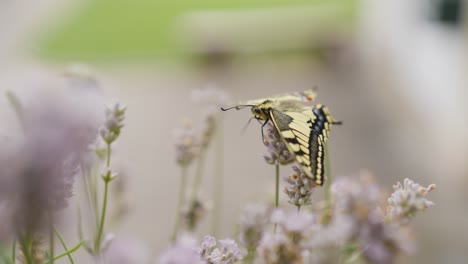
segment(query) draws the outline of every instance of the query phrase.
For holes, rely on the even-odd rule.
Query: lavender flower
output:
[[[199,248],[199,253],[203,258],[207,258],[210,254],[214,247],[216,246],[217,242],[215,238],[211,236],[205,236],[203,241],[200,247]]]
[[[12,203],[16,210],[15,217],[22,220],[14,222],[19,230],[23,228],[33,229],[43,225],[42,221],[46,212],[53,212],[63,209],[67,206],[67,201],[72,195],[72,189],[75,176],[81,173],[80,162],[86,154],[86,148],[95,138],[97,134],[96,120],[75,103],[75,94],[63,94],[52,96],[45,93],[46,98],[37,95],[36,101],[22,105],[23,112],[21,121],[24,131],[24,136],[16,148],[5,154],[9,169],[2,169],[0,178],[6,179],[10,177],[10,183],[14,181],[14,188],[9,190],[6,194],[8,200]]]
[[[201,128],[199,137],[200,141],[199,144],[200,150],[203,151],[208,148],[208,147],[212,140],[216,132],[217,128],[217,123],[216,116],[210,113],[206,114]]]
[[[268,122],[264,127],[263,131],[264,135],[264,144],[267,148],[267,152],[264,156],[265,160],[268,164],[278,164],[285,165],[290,163],[294,161],[295,159],[294,155],[290,153],[285,144],[282,140],[277,130],[271,122],[272,121],[268,121]],[[265,132],[266,129],[266,134]]]
[[[337,254],[339,250],[347,247],[355,233],[356,224],[353,218],[346,215],[334,215],[331,220],[331,221],[326,224],[318,222],[310,228],[312,229],[310,239],[305,244],[305,248],[309,249],[310,255],[311,263],[332,263],[338,258]]]
[[[365,222],[361,224],[357,234],[359,249],[364,257],[371,263],[380,264],[389,264],[394,263],[395,257],[401,252],[411,252],[414,247],[412,240],[407,235],[407,229],[400,229],[393,225],[386,224],[382,216],[376,211],[370,213]]]
[[[287,213],[279,209],[273,211],[271,218],[272,223],[278,224],[283,233],[285,233],[288,237],[292,239],[294,243],[298,243],[303,241],[309,238],[313,231],[313,228],[316,222],[316,218],[312,213],[303,211],[301,212],[297,212],[291,211]]]
[[[335,202],[335,210],[337,214],[341,214],[350,215],[358,219],[366,219],[370,211],[374,211],[378,207],[381,196],[381,190],[375,183],[373,178],[367,174],[361,174],[357,179],[352,177],[342,178],[338,179],[332,184],[331,189]]]
[[[389,264],[394,262],[395,257],[401,252],[410,252],[413,247],[412,241],[407,235],[407,230],[385,222],[384,216],[378,210],[381,191],[370,176],[364,174],[356,180],[352,178],[345,178],[337,180],[332,186],[332,191],[335,198],[334,215],[333,221],[329,225],[328,231],[333,230],[339,222],[341,226],[346,228],[342,231],[343,235],[337,237],[336,245],[357,245],[358,252],[371,263],[378,263]]]
[[[403,181],[403,185],[399,182],[393,187],[394,191],[391,196],[388,200],[389,205],[387,209],[387,219],[394,222],[396,221],[402,224],[408,224],[413,217],[419,212],[424,210],[434,205],[434,203],[426,198],[426,196],[428,193],[436,188],[436,184],[432,184],[427,187],[423,187],[419,184],[407,178]]]
[[[219,88],[212,84],[211,84],[202,89],[197,89],[192,91],[191,98],[194,102],[202,105],[206,108],[206,112],[216,113],[219,112],[219,107],[226,104],[231,100],[229,95],[223,90]]]
[[[267,232],[263,237],[259,246],[257,250],[259,257],[259,263],[264,264],[281,264],[285,263],[298,264],[303,264],[304,262],[302,256],[302,248],[295,243],[291,243],[283,233],[275,233]]]
[[[260,204],[251,204],[244,207],[242,211],[241,216],[239,223],[240,227],[240,241],[243,246],[250,252],[254,251],[258,245],[262,238],[265,230],[268,223],[268,219],[269,211],[267,207]]]
[[[182,128],[176,129],[176,140],[175,144],[176,152],[176,159],[178,164],[183,167],[188,166],[193,161],[197,154],[198,150],[198,141],[194,130],[190,122],[185,122]]]
[[[235,241],[231,239],[217,240],[213,237],[209,236],[205,236],[204,240],[200,248],[199,247],[199,252],[202,258],[209,264],[230,264],[234,263],[239,260],[243,257]],[[219,243],[219,247],[215,247],[218,245]]]
[[[144,244],[139,240],[132,237],[124,236],[119,236],[112,239],[106,247],[103,252],[102,256],[104,263],[113,264],[124,264],[145,263],[149,263],[149,251],[145,244]]]
[[[110,107],[106,109],[106,117],[104,125],[100,130],[100,134],[103,140],[108,144],[110,144],[116,140],[120,134],[121,129],[124,125],[123,123],[125,116],[126,107],[120,107],[119,103],[115,103],[111,109]]]
[[[206,262],[202,260],[198,251],[197,247],[197,243],[195,239],[189,236],[184,235],[179,237],[174,245],[161,254],[157,262],[159,264],[206,264]]]
[[[192,231],[196,228],[203,217],[206,213],[207,209],[207,207],[203,202],[201,199],[196,199],[194,200],[189,202],[189,203],[187,207],[183,209],[182,213],[185,226],[186,226],[187,230]]]
[[[299,208],[304,205],[307,205],[311,203],[311,196],[315,186],[314,182],[309,180],[309,178],[305,175],[303,173],[297,166],[292,166],[294,173],[288,177],[284,177],[283,180],[291,186],[285,188],[284,191],[289,197],[289,201],[288,202],[298,207]]]
[[[277,225],[278,229],[274,233],[267,232],[263,237],[257,250],[259,257],[260,263],[270,264],[291,263],[304,263],[304,255],[307,250],[307,243],[310,239],[316,225],[316,220],[314,214],[307,212],[292,212],[286,213],[280,209],[276,209],[272,214],[271,218],[271,222]]]
[[[216,132],[219,121],[217,120],[220,107],[226,104],[230,101],[230,96],[226,92],[219,88],[213,85],[209,85],[203,89],[197,89],[193,91],[191,96],[193,101],[203,106],[203,125],[199,135],[200,141],[200,146],[201,150],[206,149],[209,145],[213,137]]]

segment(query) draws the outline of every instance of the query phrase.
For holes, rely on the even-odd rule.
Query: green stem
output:
[[[247,256],[244,259],[244,263],[247,264],[252,264],[254,263],[256,250],[254,249],[249,249],[248,252]]]
[[[54,247],[55,246],[54,235],[53,218],[53,212],[49,212],[49,251],[50,261],[52,264],[54,263],[53,258],[54,254],[55,256]]]
[[[15,94],[11,91],[6,91],[5,95],[6,95],[8,101],[15,112],[19,121],[20,124],[23,131],[24,132],[25,131],[24,118],[24,111],[20,101]]]
[[[187,179],[187,168],[188,167],[184,166],[181,169],[181,183],[179,189],[179,197],[176,214],[176,219],[175,224],[171,238],[171,241],[175,241],[176,238],[180,227],[181,221],[181,211],[185,198],[186,185]]]
[[[85,190],[88,203],[92,210],[91,214],[95,222],[95,226],[97,227],[99,223],[99,212],[97,186],[97,181],[98,177],[97,176],[98,174],[94,168],[88,168],[84,164],[80,164],[83,171],[83,175],[82,176],[84,188]]]
[[[92,172],[88,175],[90,175],[90,186],[92,202],[92,207],[93,207],[96,225],[97,226],[99,222],[99,198],[98,200],[99,192],[98,183],[99,173],[97,169],[92,169]]]
[[[279,173],[280,175],[279,168],[280,164],[275,164],[276,181],[275,192],[275,207],[278,208],[279,206]],[[274,227],[274,232],[275,234],[277,229],[277,225],[275,222]]]
[[[106,163],[106,167],[109,167],[110,166],[111,154],[111,145],[109,142],[107,145],[107,151],[106,155],[107,153]]]
[[[11,262],[11,261],[7,256],[2,253],[1,256],[2,261],[3,259],[3,263],[10,264]]]
[[[102,209],[100,221],[98,228],[98,232],[96,237],[95,246],[95,252],[96,254],[100,252],[103,232],[105,221],[106,214],[107,208],[108,193],[109,185],[109,181],[105,181],[104,192],[103,204]]]
[[[19,241],[24,258],[26,263],[24,264],[33,264],[33,262],[31,254],[31,247],[30,245],[32,241],[31,241],[32,236],[28,233],[21,237]]]
[[[50,261],[45,263],[46,264],[52,264],[52,262],[51,261],[55,261],[61,258],[71,254],[72,253],[78,250],[84,243],[84,241],[81,241],[80,243],[71,249],[66,252],[63,253],[55,257],[54,258]]]
[[[101,248],[102,237],[103,233],[106,215],[108,199],[109,187],[110,179],[110,175],[106,175],[104,178],[104,191],[103,202],[100,221],[98,228],[98,232],[96,237],[95,246],[95,254],[98,254]],[[107,159],[106,163],[108,169],[110,165],[111,149],[111,144],[107,143]],[[110,173],[109,171],[105,173]]]
[[[20,238],[21,251],[23,254],[24,258],[26,262],[26,264],[33,264],[31,255],[31,251],[28,245],[29,244],[26,240],[25,242],[23,237],[21,240]]]
[[[69,250],[65,242],[59,232],[54,228],[53,230],[56,235],[59,239],[61,244],[62,244],[62,246],[66,252],[64,253],[67,253],[69,260],[71,264],[74,264],[74,261],[72,256],[70,252],[68,252]]]
[[[217,130],[216,135],[216,145],[217,147],[215,153],[215,167],[214,190],[214,206],[213,210],[212,219],[211,234],[215,237],[219,235],[220,226],[222,213],[223,197],[223,181],[224,153],[224,139],[222,119],[218,118]]]
[[[16,264],[16,240],[13,240],[12,251],[12,263],[15,264]]]
[[[280,164],[276,164],[275,166],[276,178],[275,197],[275,207],[278,208],[279,204],[279,173],[280,175],[279,168]]]
[[[3,263],[8,264],[12,263],[11,259],[7,256],[3,249],[0,248],[0,259],[4,262],[0,262]]]
[[[329,156],[328,145],[326,142],[324,145],[325,165],[325,187],[324,185],[325,191],[325,210],[326,210],[324,222],[328,224],[331,219],[332,215],[332,204],[331,185],[332,179],[331,172],[331,168]]]
[[[77,205],[77,216],[78,220],[77,225],[78,231],[78,236],[80,240],[81,241],[85,240],[84,239],[82,218],[81,207],[79,203]],[[84,246],[87,251],[87,252],[91,254],[93,251],[92,247],[91,249],[87,244],[82,245]],[[97,224],[96,225],[97,227]]]
[[[196,171],[194,183],[192,192],[191,201],[194,202],[196,201],[198,193],[199,188],[202,181],[203,171],[205,155],[204,149],[203,148],[200,152],[197,162],[197,166]]]

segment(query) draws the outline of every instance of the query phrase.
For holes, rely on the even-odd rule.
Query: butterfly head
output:
[[[251,107],[251,111],[255,118],[259,120],[268,120],[269,118],[269,110],[270,112],[272,106],[272,102],[269,100],[265,100],[265,101],[261,103],[256,105],[252,104],[244,104],[231,107],[227,108],[221,108],[221,110],[226,111],[232,109],[240,110],[241,109],[247,107]]]
[[[262,105],[264,104],[261,104],[257,106],[253,106],[251,109],[251,111],[255,118],[261,120],[268,120],[269,118],[268,112],[268,108],[266,108]]]

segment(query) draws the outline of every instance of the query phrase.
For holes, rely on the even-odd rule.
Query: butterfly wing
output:
[[[270,117],[285,143],[290,152],[294,154],[297,162],[301,165],[303,172],[310,178],[314,180],[317,185],[323,185],[324,180],[324,145],[328,139],[330,127],[334,121],[327,108],[321,105],[314,106],[316,107],[304,106],[300,110],[290,111],[282,111],[273,108],[270,112]]]
[[[238,105],[259,105],[263,103],[268,100],[280,103],[285,101],[304,102],[313,102],[318,94],[314,91],[316,90],[309,89],[304,91],[285,94],[281,94],[272,96],[268,98],[264,98],[239,102],[235,104]]]

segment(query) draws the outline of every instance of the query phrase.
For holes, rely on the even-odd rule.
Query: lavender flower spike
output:
[[[278,164],[285,165],[290,163],[294,161],[295,159],[294,155],[288,150],[286,145],[282,140],[277,130],[271,122],[272,121],[268,121],[268,123],[264,126],[263,130],[264,140],[264,144],[267,148],[267,152],[264,156],[265,160],[268,164]]]
[[[259,204],[249,204],[243,208],[240,220],[240,241],[243,246],[250,252],[254,251],[257,247],[263,236],[265,230],[268,224],[269,211],[267,207],[263,205]]]
[[[423,187],[419,184],[407,178],[406,178],[402,185],[399,181],[394,187],[394,191],[391,196],[388,200],[389,205],[387,209],[387,219],[393,221],[397,221],[401,224],[407,224],[418,212],[423,211],[427,208],[433,206],[435,203],[425,198],[428,193],[436,188],[436,184],[432,184],[427,187]]]
[[[197,198],[194,200],[189,202],[186,206],[182,211],[183,220],[187,230],[192,231],[197,227],[201,220],[205,215],[208,209],[206,204],[201,199]]]
[[[223,90],[212,84],[211,84],[203,89],[197,89],[192,91],[191,98],[195,103],[202,105],[203,109],[203,121],[202,128],[200,131],[200,140],[199,144],[201,150],[206,149],[209,145],[212,139],[215,134],[218,127],[219,123],[217,116],[220,112],[219,109],[222,105],[226,105],[230,100],[230,96]]]
[[[210,84],[205,87],[206,88],[200,89],[196,89],[192,91],[191,96],[191,100],[194,102],[204,106],[207,112],[218,113],[219,111],[219,107],[228,103],[231,99],[229,95],[222,89],[218,88],[216,85]]]
[[[234,263],[239,260],[243,257],[235,241],[231,239],[217,240],[213,237],[209,236],[205,236],[204,240],[199,250],[200,256],[209,264],[230,264]],[[216,247],[219,242],[220,247]]]
[[[38,96],[36,101],[24,105],[24,138],[18,148],[8,153],[8,174],[15,177],[16,187],[12,194],[11,201],[16,201],[17,219],[22,219],[23,223],[15,223],[24,226],[37,226],[44,213],[50,211],[57,211],[63,209],[67,206],[68,200],[72,195],[72,189],[75,176],[81,173],[80,161],[85,158],[87,146],[93,142],[97,134],[97,125],[93,117],[84,109],[75,102],[74,94],[63,94],[57,97],[52,96],[45,98]]]
[[[311,203],[311,196],[315,186],[314,182],[309,180],[309,178],[305,175],[303,173],[297,166],[292,166],[294,173],[288,177],[283,177],[283,180],[290,185],[283,190],[288,195],[289,199],[288,202],[298,207],[299,208],[304,205],[307,205]]]
[[[175,138],[176,160],[180,166],[185,167],[191,164],[198,152],[198,142],[195,131],[192,125],[189,121],[185,121],[182,127],[175,131]]]
[[[184,235],[179,237],[175,244],[164,252],[161,255],[156,263],[161,264],[207,264],[202,259],[197,251],[197,243],[195,239],[187,235]]]
[[[271,222],[278,225],[276,232],[267,232],[263,237],[257,249],[259,257],[259,263],[266,264],[281,264],[285,263],[300,264],[306,263],[302,253],[307,252],[307,243],[311,238],[316,228],[317,224],[316,218],[314,214],[307,212],[299,212],[292,211],[287,213],[280,209],[276,209],[271,216]]]
[[[112,239],[104,248],[103,252],[105,263],[120,264],[149,263],[150,253],[148,247],[141,241],[131,236],[117,236]]]
[[[108,144],[110,144],[116,140],[120,134],[121,129],[124,125],[123,123],[125,116],[126,107],[121,107],[118,102],[111,108],[106,108],[106,117],[104,125],[100,130],[100,134],[104,141]]]

